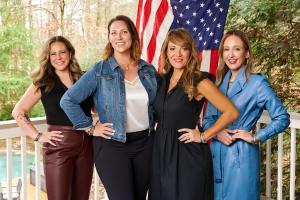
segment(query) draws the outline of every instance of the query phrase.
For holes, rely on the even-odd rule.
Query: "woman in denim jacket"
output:
[[[253,73],[251,64],[252,56],[250,45],[245,35],[240,31],[234,30],[226,33],[224,36],[220,46],[220,64],[217,73],[217,83],[221,91],[230,98],[240,112],[240,117],[221,132],[213,140],[211,146],[214,168],[214,176],[215,200],[235,200],[239,199],[248,200],[256,200],[260,198],[260,175],[259,142],[263,142],[281,132],[289,126],[289,115],[279,99],[272,89],[266,77],[258,73]],[[215,107],[209,104],[206,111],[206,115],[204,119],[204,128],[207,129],[219,118],[220,114]],[[256,128],[256,123],[262,114],[263,110],[267,110],[272,121],[264,128],[253,134],[252,130]]]
[[[141,200],[146,198],[150,173],[152,146],[153,141],[151,133],[153,129],[153,113],[152,105],[157,89],[157,76],[156,69],[151,65],[140,59],[141,52],[138,34],[133,22],[128,17],[120,15],[110,20],[108,27],[108,37],[109,41],[104,52],[104,60],[97,63],[88,71],[66,92],[61,101],[61,105],[73,124],[75,129],[84,130],[95,137],[93,138],[94,154],[94,159],[98,173],[104,185],[110,200]],[[99,115],[99,121],[92,125],[92,119],[85,114],[78,104],[91,95],[93,95],[94,104]]]

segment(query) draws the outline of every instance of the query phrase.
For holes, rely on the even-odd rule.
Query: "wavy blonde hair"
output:
[[[189,32],[182,28],[177,28],[179,29],[174,29],[169,31],[165,40],[162,47],[162,62],[163,74],[167,74],[173,70],[173,68],[169,61],[167,55],[169,41],[177,45],[188,48],[190,52],[190,56],[187,63],[185,67],[182,75],[179,81],[178,82],[179,85],[181,85],[184,91],[188,96],[189,100],[192,100],[192,98],[199,96],[196,85],[197,83],[194,82],[196,77],[200,77],[201,75],[199,62],[198,53],[192,36]]]
[[[55,70],[53,66],[51,65],[50,60],[50,56],[51,44],[55,43],[56,42],[60,42],[64,44],[69,52],[70,56],[70,61],[68,67],[68,69],[70,73],[73,80],[73,81],[77,81],[83,73],[75,57],[75,49],[69,40],[62,36],[55,36],[51,38],[45,43],[45,44],[40,55],[39,60],[39,66],[31,72],[30,76],[31,76],[34,85],[38,87],[39,90],[41,87],[45,87],[45,92],[49,92],[53,89],[55,82],[54,83],[55,74]]]
[[[108,31],[108,38],[110,33],[110,28],[113,22],[118,21],[122,21],[126,24],[129,31],[131,35],[132,42],[130,54],[131,58],[136,62],[140,59],[141,55],[141,51],[140,42],[139,36],[136,28],[133,22],[129,17],[123,15],[119,15],[114,18],[113,18],[109,21],[107,29]],[[105,47],[103,54],[103,59],[106,59],[114,54],[114,50],[109,40]]]
[[[225,41],[228,37],[233,35],[236,36],[241,39],[242,42],[245,49],[245,50],[249,52],[249,58],[247,58],[245,59],[246,71],[245,69],[247,79],[248,79],[251,73],[252,71],[253,73],[253,56],[249,40],[243,32],[239,30],[231,30],[225,33],[223,37],[220,44],[219,51],[219,64],[217,69],[216,78],[216,84],[219,85],[221,84],[226,73],[227,73],[229,69],[225,62],[223,57],[224,47],[224,43]]]

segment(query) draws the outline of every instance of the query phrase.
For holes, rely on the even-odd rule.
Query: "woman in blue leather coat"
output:
[[[266,77],[258,73],[252,72],[252,54],[248,40],[242,31],[233,30],[226,33],[221,41],[220,50],[220,64],[217,71],[217,84],[219,88],[234,104],[240,112],[239,118],[222,131],[212,140],[211,149],[213,155],[215,200],[235,200],[239,199],[248,200],[255,200],[260,199],[260,173],[259,142],[263,142],[272,137],[278,134],[288,127],[289,123],[289,115],[281,102],[272,89]],[[207,108],[203,124],[205,129],[209,128],[218,119],[221,113],[210,103]],[[256,123],[262,114],[263,110],[267,110],[270,116],[271,121],[265,128],[261,129],[254,134]]]
[[[157,73],[155,67],[140,59],[141,53],[139,37],[133,22],[126,16],[121,15],[112,19],[108,24],[108,42],[104,51],[104,60],[97,63],[88,71],[66,92],[61,101],[61,105],[76,129],[85,130],[88,134],[93,135],[94,157],[96,168],[110,200],[142,200],[146,199],[150,175],[152,149],[153,143],[153,136],[151,133],[153,129],[153,102],[156,94],[157,86]],[[91,117],[85,115],[79,105],[81,101],[93,94],[94,103],[99,116],[99,121],[93,124]]]

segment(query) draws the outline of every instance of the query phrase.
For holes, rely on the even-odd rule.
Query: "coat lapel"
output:
[[[246,83],[247,79],[246,80],[245,67],[244,65],[241,70],[239,72],[236,79],[233,83],[232,87],[228,90],[227,96],[230,98],[231,98],[242,91],[243,88],[245,83]],[[228,80],[229,80],[228,78],[227,82],[228,84]]]
[[[223,92],[223,94],[227,95],[228,83],[229,79],[231,75],[231,71],[229,69],[228,71],[225,75],[223,80],[220,86],[219,85],[219,89]]]

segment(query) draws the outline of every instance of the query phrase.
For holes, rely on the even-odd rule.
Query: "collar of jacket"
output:
[[[220,89],[225,95],[227,92],[227,96],[230,98],[240,92],[244,87],[247,81],[246,73],[245,72],[246,66],[243,66],[240,71],[239,71],[237,76],[233,83],[232,87],[229,91],[228,88],[228,83],[231,76],[231,70],[229,70],[226,74],[220,87]]]
[[[114,70],[119,67],[120,67],[116,60],[114,56],[110,56],[108,59],[108,61],[112,70]],[[149,64],[145,61],[141,59],[139,59],[138,62],[138,70],[142,69],[142,68],[147,65]]]

